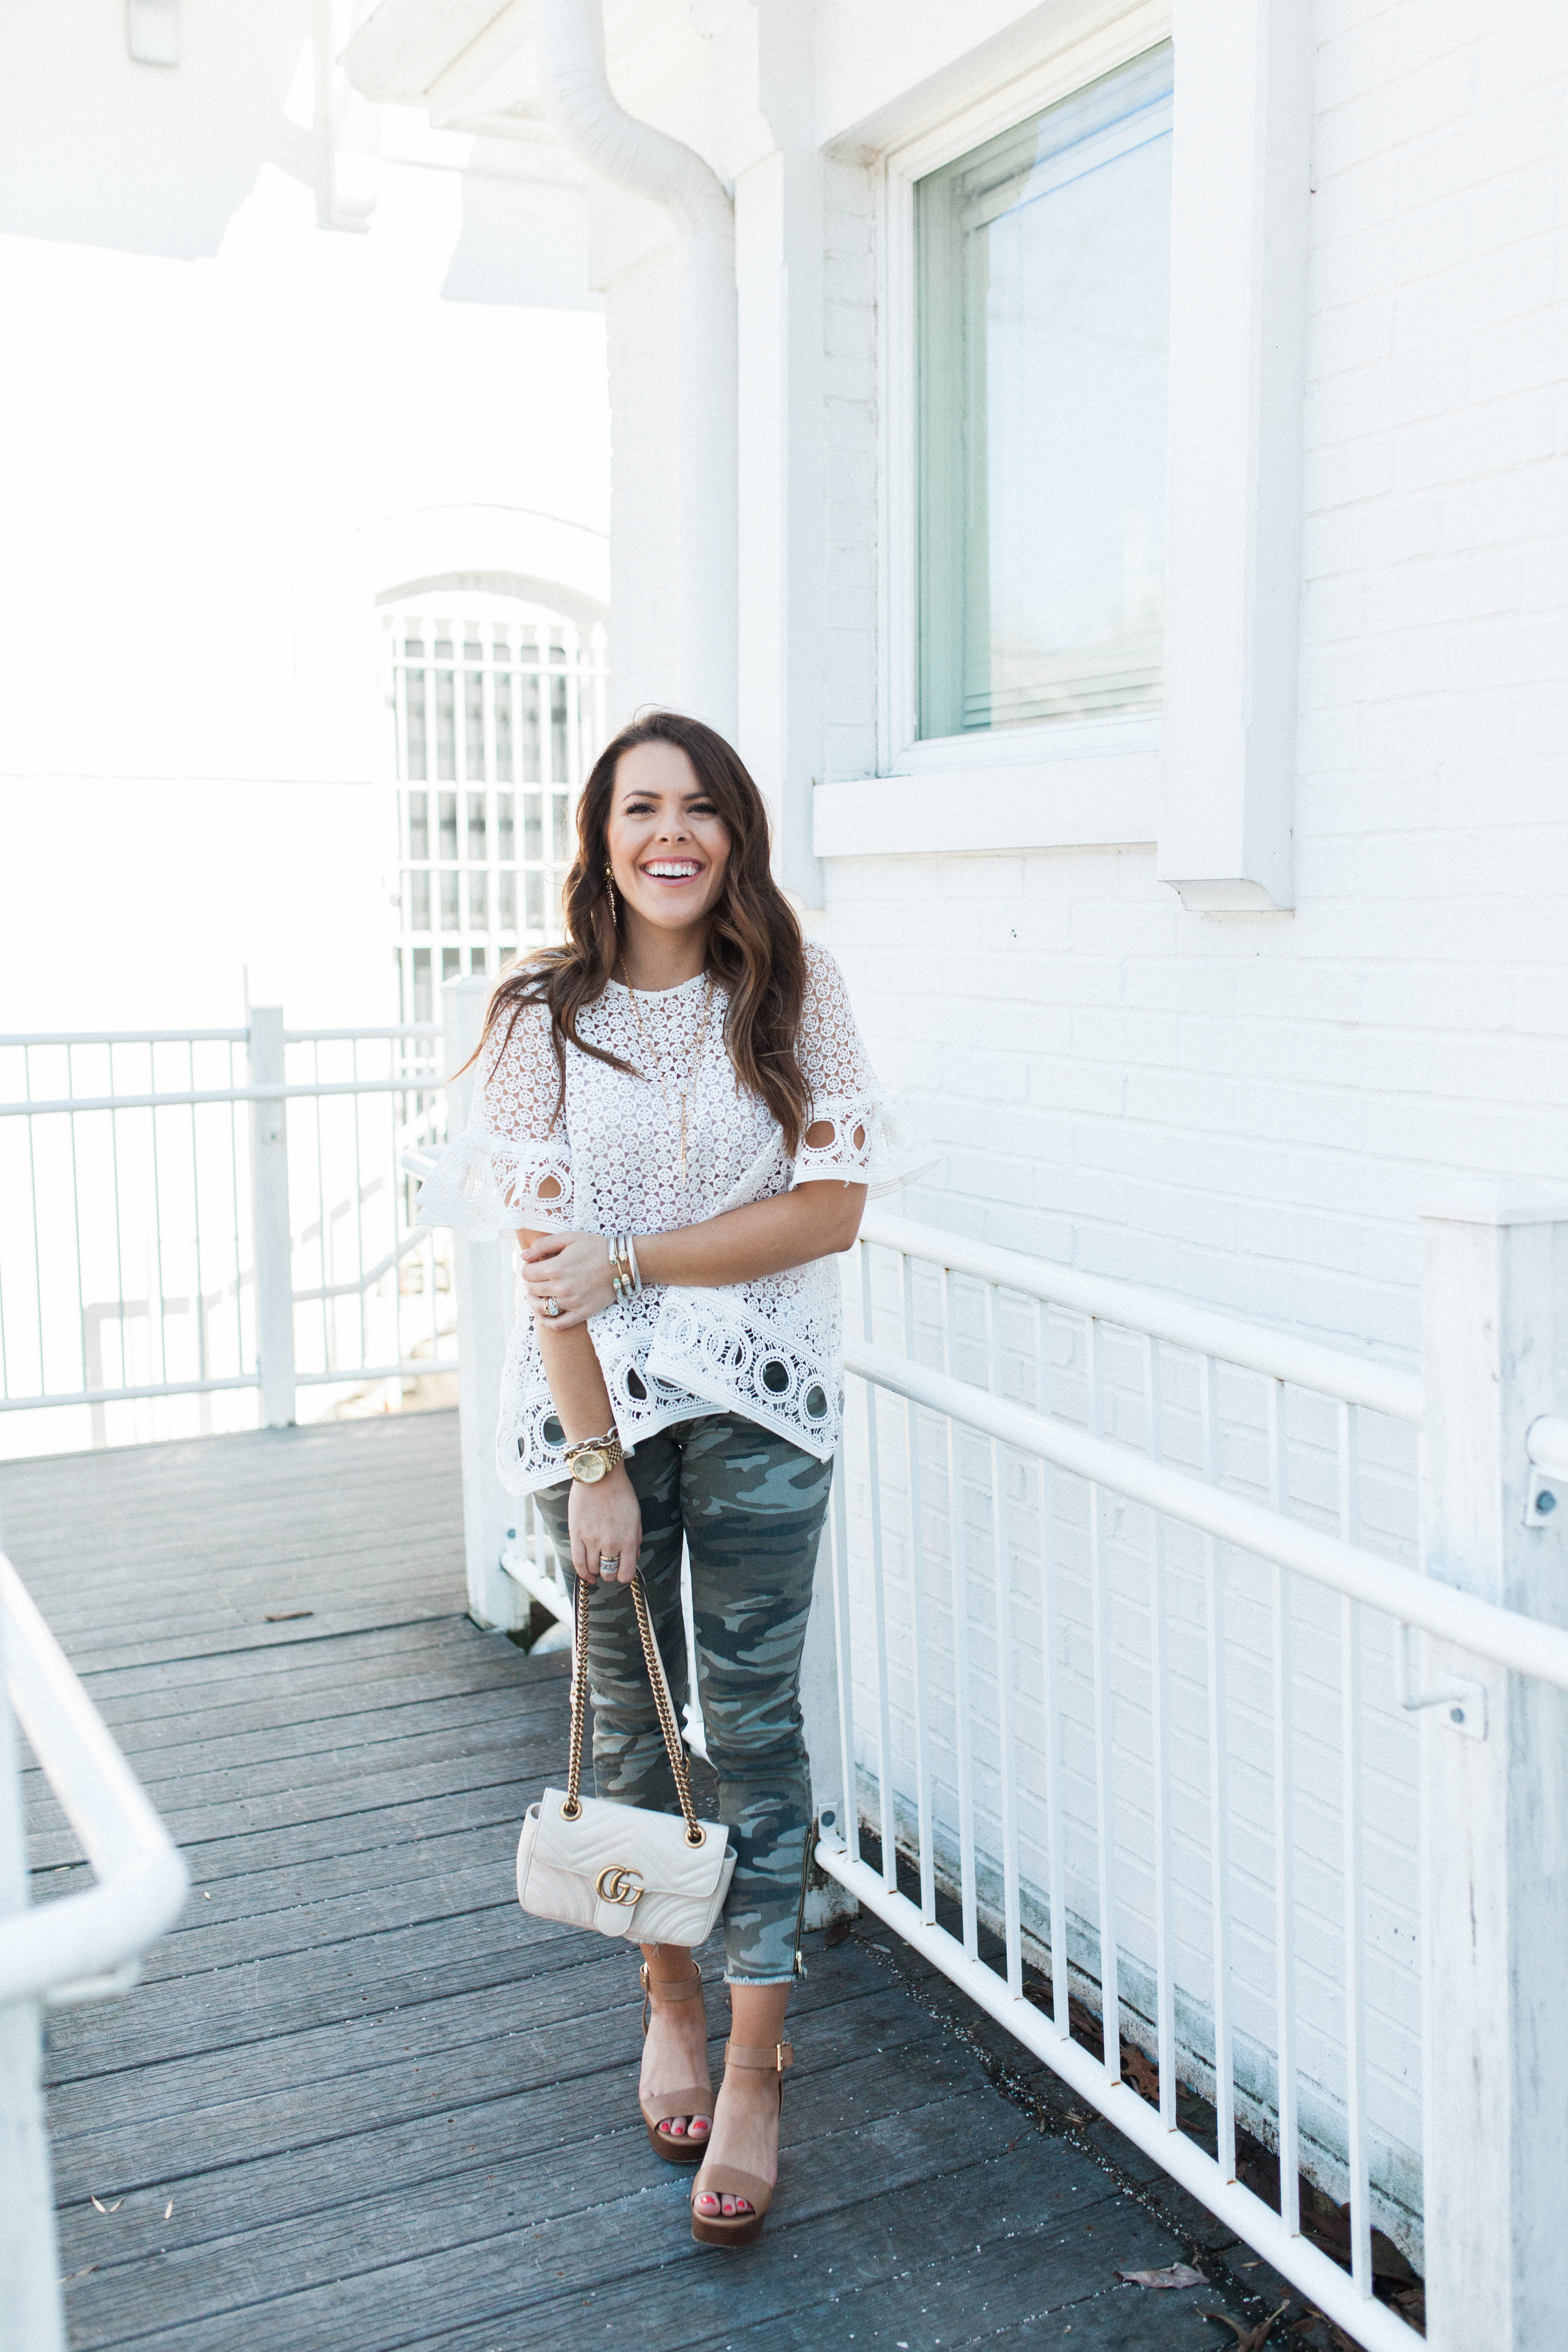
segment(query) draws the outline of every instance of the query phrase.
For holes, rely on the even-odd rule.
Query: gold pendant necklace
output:
[[[678,1114],[672,1108],[664,1074],[644,1027],[637,1001],[637,992],[629,981],[625,982],[641,1045],[650,1065],[668,1117],[677,1126],[680,1176],[685,1180],[687,1172],[687,1097],[693,1089],[705,1046],[713,995],[713,983],[710,976],[706,984],[689,1066],[678,1097]]]

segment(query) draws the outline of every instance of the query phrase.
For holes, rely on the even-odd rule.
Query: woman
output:
[[[728,744],[697,720],[659,713],[623,730],[595,763],[579,803],[579,851],[565,889],[567,943],[520,965],[495,992],[481,1047],[475,1116],[424,1190],[421,1217],[486,1235],[515,1227],[520,1247],[519,1313],[503,1381],[498,1466],[507,1487],[534,1495],[554,1540],[586,1588],[603,1587],[589,1622],[598,1795],[671,1813],[676,1801],[626,1587],[640,1570],[677,1709],[686,1695],[680,1569],[683,1533],[689,1548],[700,1696],[720,1805],[738,1856],[722,1918],[733,2029],[717,2103],[710,2091],[701,1975],[686,1948],[643,1947],[645,2040],[639,2099],[654,2149],[670,2161],[702,2164],[692,2193],[693,2235],[706,2243],[742,2243],[758,2235],[776,2177],[784,2020],[795,1963],[812,1815],[798,1676],[843,1398],[837,1271],[829,1261],[854,1242],[868,1191],[901,1184],[930,1161],[898,1129],[861,1047],[841,977],[827,952],[809,945],[769,870],[767,814],[755,784]]]

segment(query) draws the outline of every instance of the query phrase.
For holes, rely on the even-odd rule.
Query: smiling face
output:
[[[684,750],[657,739],[632,746],[619,759],[605,835],[614,881],[632,931],[639,919],[667,935],[705,924],[722,893],[732,837]]]

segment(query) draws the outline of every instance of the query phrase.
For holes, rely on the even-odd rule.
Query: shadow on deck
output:
[[[1199,2309],[1244,2306],[1225,2277],[1226,2231],[1071,2102],[1052,2076],[871,1921],[829,1951],[813,1937],[792,2016],[798,2062],[784,2108],[784,2183],[762,2244],[740,2256],[694,2248],[685,2216],[689,2178],[653,2159],[633,2099],[639,2035],[633,1955],[520,1914],[510,1874],[522,1806],[565,1766],[565,1659],[530,1659],[465,1617],[455,1416],[441,1413],[14,1464],[0,1474],[7,1548],[190,1860],[193,1898],[128,1999],[52,2019],[50,2112],[72,2346],[250,2352],[514,2352],[536,2347],[925,2347],[1047,2343],[1167,2352],[1232,2339]],[[33,1786],[35,1890],[43,1900],[78,1881],[78,1850],[47,1793]],[[1198,2255],[1216,2286],[1145,2295],[1115,2274]],[[722,1987],[708,2011],[722,2038]]]

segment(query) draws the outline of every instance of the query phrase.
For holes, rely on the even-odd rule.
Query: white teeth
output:
[[[694,877],[700,869],[695,863],[655,863],[650,862],[643,869],[651,875],[665,878],[685,879]]]

